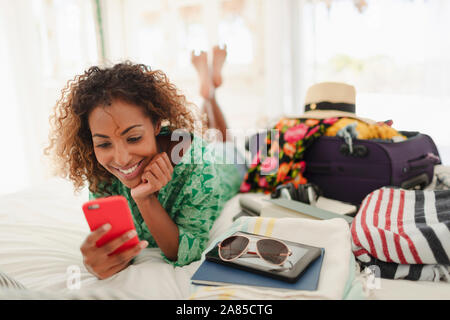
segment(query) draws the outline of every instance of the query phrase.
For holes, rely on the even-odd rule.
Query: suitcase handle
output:
[[[423,169],[427,167],[431,164],[436,164],[440,162],[440,158],[432,153],[427,153],[429,154],[425,154],[420,157],[416,159],[410,160],[408,162],[408,167],[403,168],[404,173],[412,171],[419,170]]]
[[[369,149],[364,145],[352,145],[352,150],[351,150],[349,145],[345,143],[340,146],[340,153],[346,156],[351,156],[359,158],[363,158],[368,156],[369,152]]]

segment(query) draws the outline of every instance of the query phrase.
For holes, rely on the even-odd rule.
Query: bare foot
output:
[[[199,55],[196,55],[194,51],[192,51],[191,56],[191,61],[197,72],[199,76],[200,80],[200,93],[203,98],[208,99],[210,98],[213,91],[212,85],[209,72],[207,56],[207,52],[201,51]]]
[[[226,45],[225,44],[222,48],[218,46],[214,46],[213,49],[213,54],[212,69],[213,67],[212,76],[212,81],[215,88],[219,87],[222,83],[222,76],[221,72],[226,58],[227,53],[226,49]]]

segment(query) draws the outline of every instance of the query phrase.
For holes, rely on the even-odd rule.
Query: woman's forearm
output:
[[[146,199],[136,203],[143,218],[149,230],[159,247],[167,258],[173,261],[177,260],[179,241],[179,231],[177,226],[170,217],[158,200],[156,196],[151,196]]]

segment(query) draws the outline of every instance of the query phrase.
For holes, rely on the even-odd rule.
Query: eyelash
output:
[[[140,137],[132,137],[127,139],[127,141],[131,143],[135,143],[139,141],[142,137],[138,136]],[[110,146],[112,144],[108,142],[101,144],[96,146],[96,147],[101,148],[106,148]]]
[[[133,137],[126,139],[130,142],[133,143],[139,141],[141,138],[141,136],[137,137]]]

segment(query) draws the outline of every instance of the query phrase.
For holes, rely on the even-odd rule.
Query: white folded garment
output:
[[[190,299],[342,299],[347,297],[351,291],[352,298],[364,299],[361,283],[354,283],[356,264],[351,251],[351,238],[349,226],[343,219],[315,220],[292,218],[280,218],[242,217],[236,221],[227,232],[211,243],[205,253],[212,249],[216,243],[237,231],[243,231],[324,248],[325,252],[317,291],[295,290],[283,292],[248,286],[220,286],[216,287],[192,285],[192,294]]]

